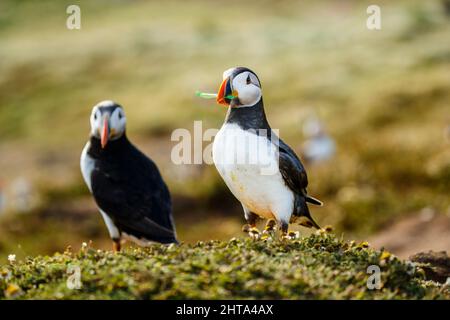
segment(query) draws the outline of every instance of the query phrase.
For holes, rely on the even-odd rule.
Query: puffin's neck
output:
[[[90,146],[88,151],[89,155],[95,158],[99,158],[113,156],[117,155],[122,153],[124,149],[130,145],[130,143],[125,133],[117,139],[108,141],[107,145],[103,149],[101,146],[101,142],[99,138],[92,136],[90,138]]]
[[[271,129],[266,117],[264,109],[263,99],[261,98],[256,105],[249,107],[229,107],[225,122],[229,124],[235,124],[239,125],[242,129],[246,130],[253,129],[253,130],[264,129],[270,130]]]

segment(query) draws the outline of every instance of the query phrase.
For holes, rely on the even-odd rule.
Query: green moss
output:
[[[372,250],[365,242],[358,245],[352,242],[345,242],[330,234],[318,233],[295,241],[281,242],[277,240],[259,241],[232,239],[227,242],[214,241],[200,242],[194,245],[167,246],[155,245],[149,248],[129,248],[119,254],[97,250],[88,246],[75,253],[69,251],[51,256],[29,258],[0,267],[0,297],[22,299],[225,299],[234,298],[253,299],[440,299],[450,298],[449,289],[432,282],[426,282],[420,270],[386,252]],[[367,285],[369,275],[366,271],[369,265],[378,265],[381,269],[382,289],[370,290]],[[67,272],[69,266],[80,267],[82,289],[69,289],[66,284],[69,276]]]
[[[383,28],[381,32],[370,32],[365,28],[366,4],[354,1],[343,10],[334,10],[332,17],[326,13],[335,8],[333,0],[301,5],[296,1],[267,1],[261,6],[236,0],[217,3],[202,1],[175,1],[171,4],[153,1],[136,1],[131,5],[122,1],[76,1],[82,9],[82,31],[70,31],[65,28],[65,5],[55,1],[24,1],[2,0],[0,7],[0,70],[0,131],[2,155],[9,155],[2,163],[2,179],[8,183],[20,171],[31,180],[42,202],[38,215],[8,217],[0,221],[0,262],[13,250],[20,257],[30,254],[46,254],[88,238],[98,243],[107,239],[107,232],[79,172],[79,157],[89,131],[88,117],[94,104],[103,99],[115,99],[126,108],[129,138],[156,162],[173,195],[176,221],[180,238],[189,241],[213,238],[227,240],[242,221],[242,208],[232,195],[213,166],[174,166],[170,159],[171,149],[177,143],[169,138],[174,128],[186,128],[193,134],[193,120],[203,120],[203,129],[221,127],[226,110],[194,96],[196,90],[214,91],[218,88],[223,70],[237,64],[249,66],[257,72],[263,82],[265,106],[271,125],[279,129],[281,137],[302,157],[301,123],[311,114],[318,116],[336,142],[337,152],[332,160],[322,165],[305,164],[309,179],[309,192],[325,202],[324,208],[310,208],[319,225],[331,224],[339,232],[345,232],[346,236],[363,238],[425,207],[444,214],[449,206],[450,170],[448,140],[443,133],[448,124],[448,72],[450,65],[449,19],[445,19],[440,0],[424,1],[391,1],[383,4]],[[211,231],[211,211],[224,214],[216,218],[229,227]],[[233,16],[234,28],[244,32],[232,33],[227,19],[215,19],[214,12],[220,12],[223,17]],[[246,50],[236,50],[230,56],[230,47],[246,43]],[[195,206],[180,204],[179,198],[192,200]]]

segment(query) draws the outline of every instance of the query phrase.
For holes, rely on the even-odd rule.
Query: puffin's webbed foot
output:
[[[121,251],[121,243],[120,239],[113,239],[113,252],[115,252],[116,253]]]

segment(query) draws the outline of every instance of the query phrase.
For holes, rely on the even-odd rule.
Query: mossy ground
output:
[[[331,234],[318,233],[297,240],[281,242],[277,240],[261,241],[234,238],[227,242],[219,241],[200,242],[194,245],[167,246],[155,245],[149,248],[129,248],[118,254],[86,246],[78,252],[67,251],[51,256],[29,258],[0,267],[0,297],[18,299],[450,299],[449,288],[424,279],[422,270],[384,251],[377,251],[368,247],[366,243],[357,244],[344,241]],[[368,265],[378,265],[381,270],[382,289],[370,290],[367,286],[368,275],[367,270]],[[69,266],[79,266],[81,273],[81,289],[68,289],[67,284]]]
[[[68,30],[66,9],[73,1],[25,1],[1,0],[0,8],[0,183],[5,189],[9,211],[0,217],[0,264],[11,251],[21,259],[28,255],[53,254],[71,244],[74,248],[85,239],[92,239],[98,248],[109,248],[107,231],[80,173],[79,158],[88,137],[90,108],[101,100],[112,99],[124,105],[127,116],[127,130],[130,140],[156,162],[174,198],[174,214],[179,238],[188,243],[209,239],[226,240],[239,235],[243,217],[242,207],[229,191],[213,165],[175,165],[171,158],[171,150],[177,143],[170,138],[175,129],[186,129],[194,135],[194,121],[203,121],[202,129],[221,128],[226,110],[213,102],[195,97],[196,90],[213,92],[218,89],[225,69],[239,64],[255,69],[262,82],[265,107],[271,127],[280,129],[280,136],[303,160],[303,125],[310,116],[317,116],[336,143],[336,155],[331,161],[316,165],[304,162],[309,180],[308,192],[326,203],[323,208],[311,208],[312,214],[319,225],[330,225],[350,238],[364,239],[392,224],[425,209],[444,215],[450,209],[450,139],[443,134],[449,123],[450,20],[441,0],[419,1],[379,1],[382,12],[382,31],[366,29],[367,9],[372,1],[255,1],[105,1],[76,0],[82,11],[82,30]],[[28,215],[20,215],[14,205],[13,184],[21,176],[32,182],[38,207]]]

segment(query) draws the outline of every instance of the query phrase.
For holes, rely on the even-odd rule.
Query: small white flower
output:
[[[14,263],[16,260],[16,256],[15,254],[12,254],[8,255],[8,260],[10,263]]]
[[[88,246],[86,242],[84,242],[82,244],[82,248],[84,249],[88,247],[86,246]]]

